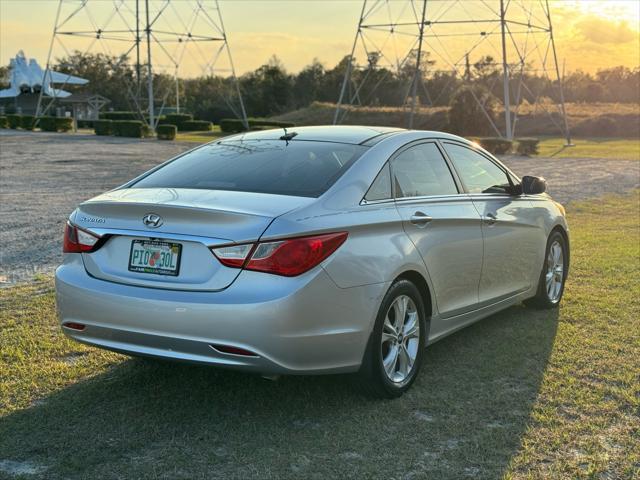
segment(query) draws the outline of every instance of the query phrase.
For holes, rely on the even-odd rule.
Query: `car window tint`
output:
[[[138,188],[177,188],[225,190],[298,196],[317,197],[326,191],[368,148],[363,146],[329,142],[250,140],[230,140],[207,145],[186,154],[144,177],[131,186]]]
[[[445,148],[455,167],[462,181],[470,193],[506,193],[510,185],[506,172],[484,156],[466,147],[454,144],[446,143]]]
[[[391,198],[391,181],[389,164],[387,163],[377,176],[365,196],[365,200],[370,201],[382,200]]]
[[[457,194],[458,191],[450,171],[443,157],[435,143],[424,143],[407,149],[398,155],[393,161],[393,173],[397,198],[403,197],[424,196]]]

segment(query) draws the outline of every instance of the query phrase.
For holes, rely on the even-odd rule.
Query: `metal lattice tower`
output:
[[[513,140],[525,96],[530,99],[530,111],[543,110],[570,144],[571,139],[566,114],[561,74],[558,61],[548,0],[363,0],[361,14],[334,116],[334,124],[342,123],[352,108],[368,105],[364,92],[373,93],[384,80],[384,75],[394,74],[406,79],[403,106],[407,111],[407,127],[412,128],[416,111],[424,98],[428,106],[441,92],[427,90],[424,80],[431,75],[447,72],[465,84],[473,84],[470,57],[477,61],[490,56],[497,59],[493,65],[501,71],[500,75],[494,75],[492,82],[501,81],[503,85],[504,129],[500,128],[488,113],[484,100],[473,96],[483,110],[489,123],[498,136]],[[555,101],[543,97],[542,86],[530,82],[533,75],[545,79],[552,87]],[[359,59],[364,59],[366,64],[358,64]]]
[[[126,65],[131,66],[134,74],[127,82],[127,92],[123,92],[133,109],[150,128],[155,128],[169,96],[175,86],[176,106],[179,112],[179,76],[186,66],[199,71],[202,76],[222,75],[231,77],[232,87],[222,92],[221,97],[225,104],[247,126],[247,117],[218,0],[59,0],[55,23],[45,70],[45,78],[53,59],[62,55],[70,56],[74,49],[83,53],[101,53],[119,58],[113,69]],[[38,116],[46,114],[55,101],[57,97],[44,97],[41,92],[37,109]],[[173,77],[175,83],[170,87],[154,86],[154,79],[159,73]]]

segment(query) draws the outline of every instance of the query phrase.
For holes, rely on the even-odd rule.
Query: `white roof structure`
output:
[[[84,85],[88,83],[88,80],[63,73],[55,72],[51,70],[44,71],[34,58],[27,60],[23,51],[19,51],[15,58],[10,60],[10,86],[8,89],[0,90],[0,98],[12,98],[27,93],[43,93],[49,97],[64,98],[68,97],[72,94],[64,90],[54,88],[52,84]]]

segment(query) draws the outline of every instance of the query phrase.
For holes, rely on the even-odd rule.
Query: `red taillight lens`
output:
[[[67,221],[65,228],[63,246],[63,253],[76,253],[89,252],[93,251],[97,244],[100,237],[79,228]]]
[[[254,244],[249,244],[211,249],[223,265],[285,276],[297,276],[316,266],[333,253],[347,239],[347,232],[339,232],[314,236],[294,238],[271,242],[258,243],[254,249]]]

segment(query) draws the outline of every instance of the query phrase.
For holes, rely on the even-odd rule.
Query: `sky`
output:
[[[254,69],[267,62],[272,55],[277,55],[289,72],[296,72],[316,58],[328,67],[332,67],[351,50],[362,5],[362,0],[221,0],[220,5],[237,72],[241,74]],[[580,69],[589,72],[616,65],[635,67],[640,64],[640,0],[550,0],[559,60],[566,72]],[[0,0],[0,64],[5,65],[21,48],[29,58],[36,58],[41,65],[45,65],[59,0]],[[432,59],[443,69],[460,59],[459,53],[468,50],[476,40],[465,37],[426,38],[426,50],[433,50]],[[480,3],[468,0],[454,1],[428,0],[428,18],[443,15],[447,18],[479,17],[484,13],[470,5]],[[205,43],[201,43],[200,51],[186,56],[182,62],[182,76],[198,75],[201,66],[214,50],[206,50]],[[64,42],[56,42],[53,47],[53,57],[60,57],[74,48],[84,49],[90,40],[82,38],[74,44],[70,37],[64,37]],[[93,5],[95,18],[105,18],[115,0],[88,0]],[[500,37],[493,37],[473,54],[497,54],[495,42]],[[159,68],[171,69],[171,60],[160,51],[155,54]],[[395,46],[402,51],[409,48],[411,38],[400,36]],[[519,8],[523,11],[530,4],[529,0],[512,0],[514,12]],[[69,29],[83,30],[91,22],[77,17],[78,26],[66,25]],[[108,47],[108,52],[115,53],[118,48],[124,48],[121,42]],[[186,8],[184,0],[173,0],[176,9]],[[392,8],[400,9],[403,0],[392,0]],[[441,34],[451,33],[451,25],[435,32]],[[79,1],[65,0],[67,10]],[[497,4],[497,0],[486,0],[485,4]],[[106,48],[93,45],[94,52]],[[512,47],[510,56],[516,55]]]

